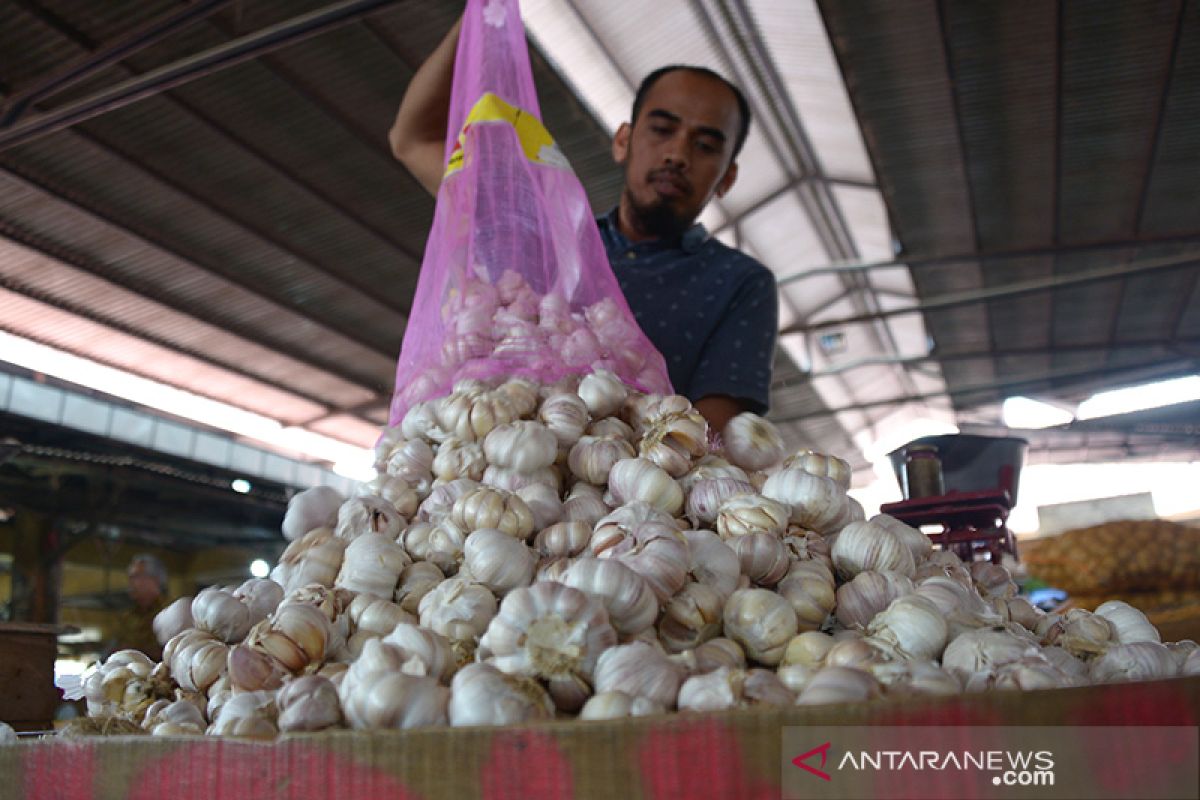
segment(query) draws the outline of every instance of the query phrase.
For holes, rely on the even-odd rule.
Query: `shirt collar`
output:
[[[703,224],[696,222],[680,237],[675,240],[649,240],[635,244],[646,244],[665,248],[672,247],[677,247],[690,255],[698,252],[711,236]],[[617,222],[618,206],[614,206],[608,213],[599,219],[600,224],[606,228],[610,237],[619,247],[628,248],[635,246],[620,230]]]

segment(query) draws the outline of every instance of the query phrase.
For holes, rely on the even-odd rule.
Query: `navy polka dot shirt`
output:
[[[778,329],[778,294],[773,274],[759,262],[711,237],[703,226],[697,223],[679,239],[632,243],[618,230],[615,209],[597,221],[613,271],[640,327],[664,357],[674,389],[694,402],[707,395],[729,395],[743,402],[749,410],[762,414],[767,412],[774,352]]]

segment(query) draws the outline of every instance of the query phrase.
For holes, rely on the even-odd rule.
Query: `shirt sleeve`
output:
[[[686,394],[694,402],[707,395],[727,395],[744,402],[750,411],[765,415],[769,405],[769,394],[778,328],[778,291],[773,275],[761,266],[738,288],[703,347]]]

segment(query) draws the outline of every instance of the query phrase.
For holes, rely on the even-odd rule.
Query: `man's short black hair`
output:
[[[737,101],[741,120],[741,124],[735,139],[731,159],[731,163],[739,154],[747,137],[751,121],[751,113],[748,102],[740,89],[724,77],[712,70],[705,67],[679,64],[672,64],[657,69],[647,75],[640,84],[635,95],[630,123],[635,124],[647,94],[651,87],[663,76],[671,72],[683,70],[702,75],[719,81],[731,90]]]

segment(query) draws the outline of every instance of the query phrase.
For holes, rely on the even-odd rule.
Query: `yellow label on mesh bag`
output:
[[[444,178],[462,168],[464,162],[467,130],[473,125],[491,123],[508,124],[515,130],[525,155],[531,162],[570,169],[569,164],[548,132],[536,116],[509,104],[494,94],[489,92],[483,95],[472,108],[464,124],[448,162]]]

